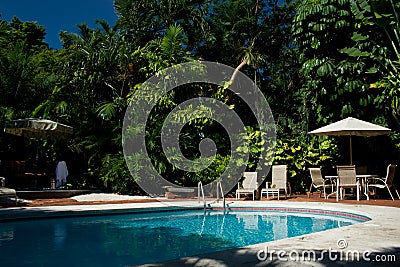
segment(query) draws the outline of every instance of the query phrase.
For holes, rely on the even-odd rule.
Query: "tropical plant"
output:
[[[369,89],[376,91],[375,105],[390,106],[394,118],[399,124],[400,108],[399,90],[400,80],[400,22],[399,18],[400,4],[393,1],[363,0],[351,0],[351,10],[356,19],[356,31],[353,32],[351,46],[346,47],[340,50],[340,51],[357,60],[364,61],[369,61],[374,64],[369,68],[364,73],[369,82]]]
[[[338,157],[338,146],[330,139],[318,140],[320,139],[314,137],[309,139],[307,144],[305,144],[298,139],[284,140],[278,140],[276,150],[275,160],[274,164],[283,164],[287,165],[288,173],[288,179],[291,184],[292,189],[296,192],[304,192],[308,187],[310,183],[310,177],[308,168],[313,167],[321,167],[324,171],[326,173],[332,172],[334,166],[336,166],[336,160]]]
[[[145,96],[150,102],[156,99],[145,129],[148,156],[158,173],[172,182],[182,185],[196,185],[197,181],[210,182],[223,173],[231,159],[230,140],[222,126],[212,119],[202,118],[188,120],[189,115],[211,115],[210,110],[205,108],[194,111],[189,108],[182,108],[174,114],[177,123],[185,122],[179,141],[182,152],[188,159],[196,161],[203,155],[198,146],[206,137],[215,141],[217,153],[209,167],[200,172],[183,171],[169,162],[161,144],[161,130],[166,116],[181,103],[190,99],[214,98],[226,104],[238,114],[246,128],[247,136],[243,137],[250,145],[237,148],[239,153],[250,153],[247,170],[256,170],[257,161],[263,151],[262,134],[255,118],[240,97],[228,89],[236,83],[236,74],[240,71],[252,78],[269,102],[276,123],[277,143],[271,142],[267,152],[267,164],[287,164],[291,181],[296,191],[305,190],[308,179],[308,166],[319,166],[327,169],[336,162],[340,144],[307,135],[310,130],[346,116],[351,115],[392,127],[391,115],[398,121],[399,107],[399,3],[391,0],[307,0],[291,1],[229,0],[225,1],[185,0],[114,0],[114,6],[119,18],[115,26],[99,20],[95,29],[83,24],[77,26],[78,34],[61,32],[62,49],[50,50],[44,40],[45,28],[33,22],[23,22],[15,17],[10,23],[0,20],[0,120],[32,116],[56,119],[74,126],[75,132],[67,147],[76,155],[74,166],[80,173],[80,186],[94,185],[107,190],[127,193],[138,192],[137,181],[146,156],[138,151],[124,158],[121,147],[123,122],[126,109],[135,96]],[[176,64],[201,60],[220,62],[237,68],[222,85],[196,84],[180,86],[166,93],[162,90],[147,94],[144,82],[149,78]],[[43,143],[44,154],[51,158],[56,152],[53,145]],[[130,174],[125,161],[131,162],[138,171]],[[2,147],[12,148],[2,136]],[[143,125],[133,125],[130,130],[137,131]],[[276,145],[276,161],[270,162]],[[394,133],[393,139],[398,148],[398,138]]]

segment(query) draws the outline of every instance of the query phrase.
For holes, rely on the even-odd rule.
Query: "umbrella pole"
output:
[[[350,140],[349,144],[350,148],[350,165],[353,165],[352,158],[352,137],[350,134]]]

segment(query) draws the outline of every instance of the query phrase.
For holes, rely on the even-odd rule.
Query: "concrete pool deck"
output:
[[[306,235],[259,244],[218,252],[183,258],[176,260],[161,263],[147,264],[143,266],[255,266],[338,266],[350,264],[354,266],[400,266],[400,208],[367,205],[317,202],[250,201],[228,201],[230,207],[275,207],[317,209],[354,213],[370,217],[370,221],[344,227]],[[81,205],[31,207],[21,207],[0,209],[0,221],[6,221],[20,219],[46,218],[56,216],[72,216],[114,214],[132,212],[144,212],[148,210],[178,208],[202,208],[202,204],[195,201],[178,201],[171,202],[164,201],[160,202],[116,204]],[[221,207],[221,204],[213,203],[212,207]]]

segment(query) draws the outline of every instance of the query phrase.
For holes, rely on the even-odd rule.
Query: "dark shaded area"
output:
[[[229,250],[224,253],[215,253],[204,255],[200,255],[189,260],[189,258],[176,261],[171,261],[163,263],[153,264],[148,264],[143,266],[152,266],[156,267],[169,266],[226,266],[234,267],[238,266],[328,266],[399,266],[400,262],[400,247],[389,247],[383,250],[369,253],[367,250],[363,257],[363,250],[354,254],[351,250],[336,251],[320,250],[322,249],[315,250],[311,253],[307,250],[295,250],[295,252],[289,252],[290,248],[283,250],[282,254],[280,250],[265,254],[263,253],[259,254],[262,260],[260,261],[257,256],[258,252],[242,249]]]

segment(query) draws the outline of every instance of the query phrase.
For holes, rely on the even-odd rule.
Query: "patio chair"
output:
[[[313,186],[315,189],[323,188],[323,193],[325,200],[327,197],[326,192],[326,188],[329,187],[331,188],[331,194],[334,190],[334,182],[330,179],[324,179],[322,175],[321,168],[309,168],[311,179],[312,181],[310,187],[309,194],[312,194],[312,190]],[[320,190],[320,198],[322,193]],[[307,196],[310,197],[310,195]]]
[[[345,165],[347,166],[337,166],[337,172],[338,176],[337,179],[337,183],[338,191],[336,195],[336,199],[338,202],[339,192],[340,194],[340,198],[342,199],[345,194],[345,190],[351,188],[355,188],[357,192],[357,201],[359,201],[360,184],[356,176],[356,169],[354,165],[348,165],[350,166]]]
[[[356,166],[356,174],[359,175],[364,175],[368,173],[368,169],[367,166],[362,165],[360,166]]]
[[[4,177],[0,177],[0,195],[1,199],[4,195],[4,197],[14,197],[15,199],[15,203],[17,206],[18,201],[17,197],[16,190],[9,188],[5,187],[5,179]]]
[[[277,194],[279,200],[280,195],[280,191],[284,191],[285,195],[285,199],[287,198],[288,192],[291,193],[290,185],[287,181],[287,166],[285,165],[273,165],[272,168],[272,179],[271,183],[267,182],[266,187],[261,190],[261,195],[266,194],[268,199],[270,194],[273,195]]]
[[[236,191],[236,199],[239,199],[241,194],[252,194],[253,200],[254,202],[255,194],[256,190],[258,189],[257,176],[257,172],[244,172],[243,175],[244,178],[241,184],[240,185],[240,181],[238,184],[238,188]]]
[[[397,165],[389,164],[387,168],[387,170],[386,177],[382,178],[372,178],[372,179],[368,181],[368,189],[369,191],[370,187],[374,188],[374,192],[376,188],[381,188],[379,189],[387,188],[388,191],[393,201],[394,201],[394,198],[390,190],[392,186],[397,195],[400,200],[400,196],[393,183],[394,178],[395,174],[395,169]]]

